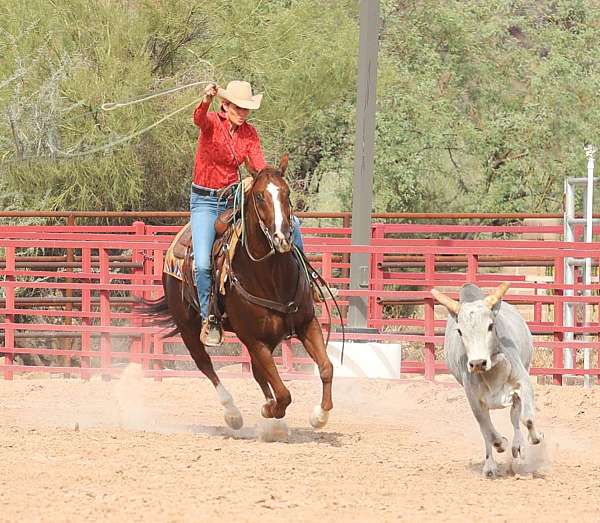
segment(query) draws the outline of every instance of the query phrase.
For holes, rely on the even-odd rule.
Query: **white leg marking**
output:
[[[226,406],[230,404],[233,404],[233,399],[231,395],[227,390],[222,384],[223,383],[219,383],[216,387],[216,389],[219,399],[220,403],[224,406]]]
[[[220,403],[224,406],[224,418],[228,426],[235,430],[239,430],[243,425],[243,419],[239,410],[235,405],[231,395],[223,385],[219,383],[216,388]]]
[[[329,415],[329,411],[323,410],[320,405],[314,407],[309,419],[310,423],[313,428],[320,428],[324,427],[327,423]]]

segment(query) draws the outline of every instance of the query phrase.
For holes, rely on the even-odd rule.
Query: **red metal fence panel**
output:
[[[560,226],[552,225],[506,225],[408,224],[374,223],[371,246],[351,246],[349,227],[303,227],[307,252],[326,280],[339,290],[341,309],[346,312],[349,295],[368,298],[369,326],[378,329],[378,334],[351,334],[350,339],[400,343],[403,351],[402,373],[420,373],[429,379],[446,370],[440,353],[446,316],[442,307],[435,305],[429,291],[434,286],[455,297],[460,285],[470,281],[489,289],[506,280],[512,285],[505,299],[519,306],[534,333],[536,356],[531,374],[552,376],[555,383],[561,383],[563,375],[600,374],[600,299],[597,273],[592,285],[565,285],[563,279],[565,258],[591,258],[596,271],[600,261],[600,243],[567,243],[559,241]],[[178,226],[157,226],[136,222],[131,225],[111,226],[0,226],[0,334],[3,338],[1,371],[7,380],[17,371],[76,374],[86,378],[99,373],[108,379],[129,361],[141,363],[147,375],[160,379],[166,376],[199,375],[178,338],[164,340],[156,327],[147,326],[132,306],[138,298],[160,297],[163,255]],[[276,360],[286,374],[298,376],[311,374],[311,361],[294,342],[284,344]],[[369,285],[367,289],[349,290],[349,259],[352,252],[368,252],[371,256]],[[218,364],[241,364],[242,373],[250,371],[248,351],[235,344],[235,338],[228,338],[228,345],[212,357]],[[563,324],[563,304],[566,300],[591,307],[590,321],[566,328]],[[594,356],[592,368],[562,369],[562,353],[566,347],[579,353],[587,348]],[[329,318],[323,309],[320,321],[340,325],[340,317]],[[566,332],[573,332],[580,339],[564,342]],[[340,332],[331,332],[332,340],[341,340]],[[577,295],[585,290],[592,290],[592,296]]]

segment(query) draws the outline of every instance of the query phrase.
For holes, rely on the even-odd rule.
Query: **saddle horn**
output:
[[[430,291],[434,298],[437,301],[448,309],[448,311],[456,315],[458,315],[460,308],[461,304],[457,301],[444,294],[440,292],[435,289],[431,289]]]

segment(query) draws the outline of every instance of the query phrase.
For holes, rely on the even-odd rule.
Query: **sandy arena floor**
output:
[[[288,381],[294,400],[286,418],[290,431],[288,443],[262,442],[257,426],[262,399],[257,385],[250,379],[224,379],[245,419],[245,427],[236,433],[225,427],[220,406],[209,381],[196,379],[144,380],[133,367],[122,380],[114,382],[17,378],[12,382],[0,381],[0,521],[257,521],[266,522],[297,521],[340,522],[355,521],[598,521],[600,486],[600,389],[536,387],[539,426],[547,438],[539,448],[527,447],[527,462],[538,470],[537,474],[511,472],[508,454],[498,456],[504,476],[492,481],[481,476],[484,446],[461,389],[443,383],[434,385],[419,381],[405,383],[370,380],[337,379],[334,389],[334,409],[328,425],[320,431],[311,430],[307,416],[320,397],[320,381]],[[496,412],[497,426],[511,439],[508,411]]]

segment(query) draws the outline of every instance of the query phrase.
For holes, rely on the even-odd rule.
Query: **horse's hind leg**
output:
[[[199,370],[210,380],[217,392],[219,401],[224,407],[224,417],[227,425],[236,430],[243,426],[243,420],[239,409],[235,406],[232,396],[221,383],[213,367],[211,360],[199,338],[201,326],[198,315],[182,301],[182,293],[181,282],[169,275],[163,274],[163,282],[165,297],[169,312],[177,326],[183,340]]]
[[[200,327],[191,331],[185,330],[181,330],[181,336],[199,370],[209,379],[215,388],[220,402],[224,409],[224,419],[228,426],[235,430],[240,429],[243,425],[243,419],[239,410],[235,404],[231,395],[223,385],[220,380],[215,371],[211,360],[204,347],[199,340]]]
[[[313,318],[303,333],[299,337],[309,355],[317,365],[318,367],[323,389],[321,405],[316,406],[310,416],[310,424],[315,428],[322,428],[328,422],[329,411],[333,408],[332,397],[333,366],[327,355],[322,333],[320,326],[316,318]]]

